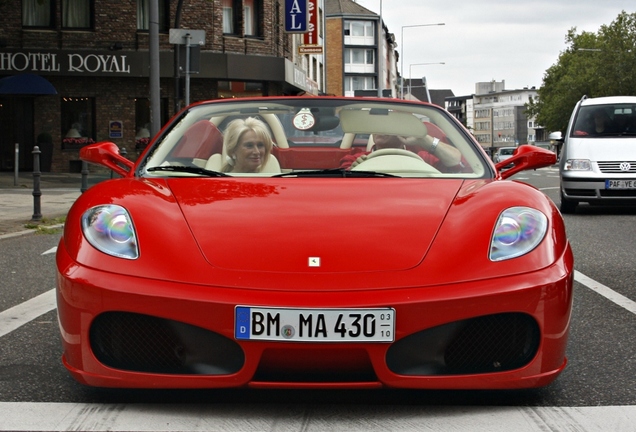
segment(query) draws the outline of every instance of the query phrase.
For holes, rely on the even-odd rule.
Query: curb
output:
[[[38,229],[34,228],[16,232],[4,234],[0,234],[0,240],[30,235],[38,233]],[[46,225],[44,226],[48,229],[54,229],[63,228],[65,224],[57,224],[53,225]]]

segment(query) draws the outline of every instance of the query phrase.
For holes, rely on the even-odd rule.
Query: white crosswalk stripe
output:
[[[636,406],[582,407],[545,407],[425,406],[420,408],[410,407],[408,416],[400,420],[399,408],[388,406],[379,406],[373,414],[367,414],[363,417],[353,416],[347,412],[323,407],[309,408],[291,405],[285,410],[273,410],[264,406],[260,416],[243,415],[241,408],[215,405],[186,404],[111,404],[53,403],[0,403],[0,430],[5,431],[176,431],[334,431],[338,430],[367,432],[393,430],[415,431],[532,432],[538,431],[617,432],[633,432],[636,421]]]

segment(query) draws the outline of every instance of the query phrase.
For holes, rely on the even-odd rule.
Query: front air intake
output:
[[[90,336],[91,347],[97,359],[106,366],[127,371],[169,374],[184,374],[217,375],[235,373],[241,369],[245,360],[243,351],[235,342],[223,336],[205,329],[177,321],[128,312],[108,312],[98,316],[91,325]]]
[[[390,347],[386,357],[388,366],[393,372],[404,375],[439,375],[480,374],[512,370],[525,366],[534,358],[539,347],[540,337],[539,326],[530,315],[519,313],[505,313],[479,317],[450,323],[422,331],[399,340]]]

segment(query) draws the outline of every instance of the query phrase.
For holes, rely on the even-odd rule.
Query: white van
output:
[[[577,104],[571,116],[559,159],[561,204],[560,208],[562,213],[574,213],[579,202],[587,202],[593,204],[603,203],[636,204],[636,96],[615,96],[611,97],[589,98],[583,97]]]

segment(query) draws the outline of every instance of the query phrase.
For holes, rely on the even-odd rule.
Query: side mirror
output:
[[[512,157],[496,164],[495,167],[500,173],[501,178],[504,179],[508,178],[517,173],[525,170],[541,168],[555,164],[557,160],[557,155],[553,152],[545,149],[530,145],[522,145],[516,149]],[[504,171],[503,172],[502,168],[512,165],[512,167]]]
[[[80,149],[80,159],[90,163],[101,165],[106,167],[123,177],[127,175],[133,167],[134,163],[119,154],[119,148],[114,142],[100,142],[86,146]]]

